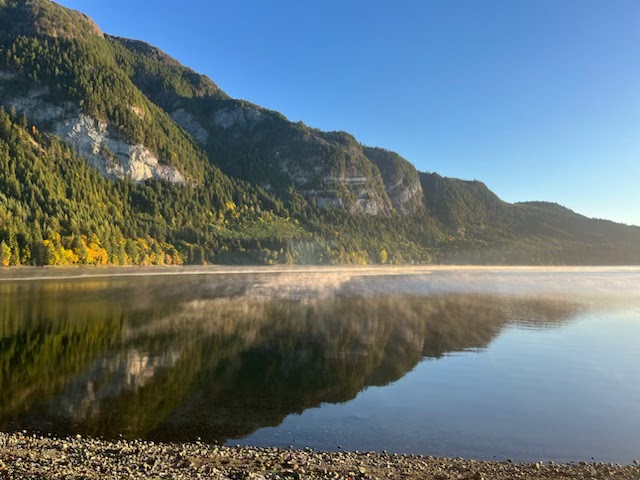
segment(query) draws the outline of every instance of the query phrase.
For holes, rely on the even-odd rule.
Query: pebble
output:
[[[0,479],[65,478],[112,478],[138,480],[150,478],[184,480],[204,478],[219,479],[289,480],[294,479],[335,479],[368,480],[376,478],[405,480],[440,479],[480,480],[537,479],[588,478],[626,480],[638,480],[638,467],[613,465],[599,467],[583,462],[571,465],[551,463],[543,468],[542,462],[528,463],[471,460],[400,454],[387,455],[372,452],[360,453],[346,451],[334,452],[316,451],[308,447],[303,450],[247,447],[228,447],[200,442],[181,444],[166,444],[135,440],[110,441],[80,436],[62,439],[50,437],[0,433]]]

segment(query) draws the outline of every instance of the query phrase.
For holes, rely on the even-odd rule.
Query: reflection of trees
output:
[[[191,395],[154,433],[163,438],[192,438],[196,435],[221,439],[246,435],[261,427],[279,424],[286,415],[326,402],[342,402],[352,399],[360,391],[369,385],[385,385],[402,377],[424,357],[439,357],[450,352],[486,347],[508,322],[520,304],[540,322],[557,322],[573,312],[574,307],[559,301],[511,300],[495,297],[450,295],[433,297],[399,296],[326,299],[322,301],[290,302],[261,302],[240,306],[242,322],[233,318],[237,307],[233,301],[213,301],[206,310],[218,312],[214,317],[226,319],[225,325],[232,328],[228,338],[244,339],[241,349],[226,349],[218,344],[214,347],[210,342],[218,337],[214,331],[201,335],[199,345],[218,355],[202,355],[205,364]],[[186,313],[180,324],[200,324],[206,332],[209,320],[200,313]]]
[[[71,377],[78,374],[98,353],[116,342],[123,323],[121,310],[99,301],[88,304],[80,300],[84,293],[81,288],[73,300],[68,291],[56,284],[12,284],[0,284],[0,375],[0,420],[8,414],[28,409],[36,400],[49,396],[62,388]]]
[[[369,385],[383,385],[401,378],[424,357],[438,357],[452,352],[485,347],[507,323],[526,319],[538,322],[557,322],[574,313],[575,306],[559,301],[503,298],[477,295],[334,297],[298,301],[219,297],[220,290],[203,291],[183,285],[169,292],[151,288],[144,282],[135,288],[110,282],[111,295],[104,295],[105,285],[79,292],[71,288],[51,292],[32,286],[28,303],[16,290],[0,308],[0,426],[49,428],[58,433],[77,431],[111,437],[120,434],[170,439],[188,439],[197,436],[219,440],[246,435],[261,427],[279,424],[286,415],[326,402],[345,402]]]

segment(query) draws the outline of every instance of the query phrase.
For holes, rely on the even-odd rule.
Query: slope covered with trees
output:
[[[165,264],[231,262],[272,263],[400,263],[423,262],[465,263],[590,264],[640,262],[640,228],[585,218],[566,208],[543,202],[507,204],[482,184],[417,172],[414,166],[394,152],[363,146],[347,132],[323,132],[243,100],[232,99],[210,79],[196,73],[147,43],[104,35],[88,17],[46,0],[0,0],[0,159],[0,265],[129,264]]]
[[[202,185],[175,185],[154,181],[138,184],[127,181],[113,181],[106,179],[56,137],[41,134],[24,119],[19,120],[0,108],[0,262],[4,265],[35,264],[39,265],[90,264],[180,264],[184,262],[201,263],[236,252],[245,256],[251,251],[255,256],[254,261],[266,261],[279,251],[288,239],[304,237],[304,232],[286,214],[281,203],[263,192],[219,174],[207,176]],[[268,251],[260,243],[278,247]]]

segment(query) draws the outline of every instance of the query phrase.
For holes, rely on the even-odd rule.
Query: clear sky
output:
[[[281,112],[290,119],[326,130],[346,130],[364,144],[395,150],[424,171],[435,171],[443,175],[482,180],[505,201],[553,200],[586,215],[640,225],[640,2],[636,0],[384,0],[224,0],[61,0],[63,5],[86,12],[108,33],[143,40],[158,46],[194,70],[209,75],[226,93]]]

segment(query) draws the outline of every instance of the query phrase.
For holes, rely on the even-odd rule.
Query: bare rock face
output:
[[[195,116],[181,108],[170,114],[170,118],[175,122],[183,128],[199,143],[205,146],[209,138],[209,133],[197,119]]]
[[[389,205],[385,198],[379,195],[373,186],[370,178],[366,176],[350,175],[327,175],[322,178],[322,189],[303,189],[304,193],[314,201],[317,207],[324,208],[345,210],[352,214],[363,214],[373,216],[381,215],[389,213]],[[348,194],[340,196],[339,192]]]
[[[394,152],[378,148],[364,147],[363,151],[369,160],[376,164],[380,171],[384,182],[385,190],[395,210],[399,213],[405,215],[415,212],[423,207],[423,191],[418,173],[414,166],[399,155]]]
[[[362,214],[374,216],[388,214],[390,210],[389,200],[381,193],[382,189],[376,187],[380,179],[372,176],[363,174],[355,165],[350,173],[335,173],[330,165],[323,163],[321,158],[302,158],[303,162],[283,159],[279,165],[282,173],[292,181],[308,199],[314,202],[317,207],[321,208],[345,210],[352,214]]]
[[[422,206],[423,196],[423,191],[419,181],[405,183],[403,179],[399,179],[392,183],[385,178],[385,189],[395,209],[400,213],[405,215],[413,212]]]
[[[15,108],[16,112],[25,114],[31,120],[37,122],[49,122],[57,120],[64,117],[66,113],[63,107],[44,100],[49,93],[48,88],[38,88],[30,91],[27,95],[0,99],[0,101],[6,108]],[[10,72],[0,71],[0,95],[4,96],[5,82],[14,80],[16,76]]]
[[[227,130],[233,127],[246,128],[250,128],[261,122],[265,119],[265,115],[260,109],[245,108],[226,109],[215,111],[212,118],[214,126]]]
[[[46,100],[49,93],[47,87],[30,91],[27,95],[1,98],[0,102],[7,108],[14,108],[17,112],[25,115],[42,130],[55,134],[75,149],[80,156],[86,159],[107,178],[116,179],[128,178],[138,183],[151,178],[172,183],[185,183],[185,176],[173,166],[161,164],[157,156],[142,144],[130,144],[111,129],[107,123],[82,113],[73,105],[67,102],[61,105],[56,105]],[[3,84],[16,78],[11,72],[0,71],[0,96],[4,91]]]
[[[240,152],[250,146],[261,155],[261,159],[252,158],[253,151],[244,157],[244,164],[239,168],[236,158],[227,168],[230,174],[258,183],[268,190],[293,186],[318,208],[343,210],[353,214],[382,215],[392,212],[391,203],[385,192],[379,172],[364,155],[360,144],[351,136],[342,132],[322,132],[297,123],[290,122],[280,114],[240,101],[231,100],[213,110],[205,127],[224,143],[227,149]]]
[[[160,164],[156,155],[141,144],[130,144],[110,134],[106,123],[83,114],[55,123],[54,132],[64,141],[73,146],[81,157],[85,158],[107,178],[121,179],[128,178],[136,182],[141,182],[148,179],[156,179],[172,183],[185,183],[185,178],[178,170],[171,166]]]
[[[261,163],[271,168],[262,168],[260,175],[255,173],[255,167],[246,164],[245,170],[229,171],[232,174],[260,184],[268,190],[272,189],[274,175],[282,181],[286,179],[319,208],[343,210],[353,214],[384,215],[394,210],[403,215],[412,213],[423,207],[421,186],[417,172],[411,164],[392,152],[364,147],[344,132],[323,132],[298,124],[293,124],[277,113],[244,102],[230,101],[220,108],[214,109],[209,118],[200,124],[194,116],[182,109],[178,110],[171,117],[203,144],[215,132],[216,138],[226,139],[229,145],[240,150],[248,144],[256,145],[262,153]],[[245,177],[247,171],[253,172]]]

